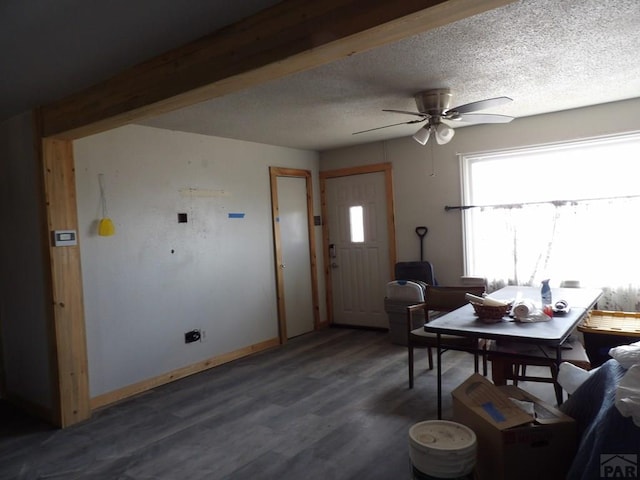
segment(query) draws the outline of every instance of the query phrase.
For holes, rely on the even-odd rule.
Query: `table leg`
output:
[[[563,401],[563,392],[560,386],[557,381],[557,376],[559,372],[559,367],[562,362],[561,345],[556,345],[556,368],[554,386],[557,401],[559,407]]]
[[[441,395],[442,391],[441,368],[441,357],[442,353],[441,348],[441,334],[437,332],[437,340],[436,342],[437,348],[437,402],[438,420],[442,419],[442,400]]]

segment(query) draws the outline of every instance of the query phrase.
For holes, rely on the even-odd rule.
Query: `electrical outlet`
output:
[[[193,330],[185,333],[185,343],[190,343],[198,341],[200,341],[202,336],[200,330],[196,329]]]

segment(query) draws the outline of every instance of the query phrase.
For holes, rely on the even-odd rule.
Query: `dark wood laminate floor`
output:
[[[0,410],[0,479],[103,479],[107,480],[188,479],[296,479],[345,479],[392,480],[409,478],[408,429],[415,422],[436,418],[435,372],[426,372],[426,352],[417,352],[418,375],[414,390],[408,390],[406,348],[391,344],[385,332],[344,329],[328,329],[291,340],[284,346],[224,365],[170,384],[94,413],[91,420],[64,430],[53,429],[4,405]],[[446,352],[444,356],[444,418],[450,418],[450,391],[472,373],[473,356],[460,352]],[[552,386],[535,384],[533,393],[553,401]]]

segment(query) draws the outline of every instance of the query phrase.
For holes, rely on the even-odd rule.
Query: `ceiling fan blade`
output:
[[[377,127],[365,130],[352,133],[352,135],[354,135],[372,131],[386,128],[399,125],[410,124],[419,123],[427,120],[425,119],[419,119],[415,120],[414,120],[392,124],[380,127]]]
[[[508,123],[512,121],[514,117],[504,115],[492,114],[462,114],[455,120],[468,123],[472,123],[476,124],[483,123]]]
[[[456,112],[460,114],[483,110],[496,107],[507,103],[512,101],[512,99],[503,95],[502,97],[498,97],[474,102],[458,106],[447,110],[445,114],[447,114],[450,112]]]
[[[414,112],[401,110],[387,109],[383,109],[382,111],[386,112],[399,113],[411,115],[418,116],[425,118],[425,119],[429,117],[429,115],[424,113]]]

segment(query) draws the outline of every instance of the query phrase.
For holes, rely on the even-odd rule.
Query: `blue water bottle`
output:
[[[552,301],[552,297],[551,290],[549,284],[550,279],[542,280],[541,296],[541,300],[543,311],[549,315],[551,311]]]

